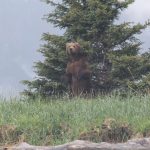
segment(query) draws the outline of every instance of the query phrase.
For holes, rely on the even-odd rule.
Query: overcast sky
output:
[[[64,32],[57,29],[53,29],[52,25],[46,23],[46,21],[42,20],[43,15],[48,13],[52,9],[44,3],[39,0],[0,0],[0,95],[15,95],[24,88],[19,82],[26,79],[34,79],[35,75],[32,67],[34,62],[41,59],[40,54],[36,51],[40,46],[41,42],[40,39],[43,32],[49,32],[55,34],[61,34]],[[120,22],[128,21],[135,22],[139,22],[143,23],[150,18],[150,0],[135,0],[134,4],[130,5],[128,9],[124,11],[121,15]],[[144,50],[150,48],[150,42],[148,41],[150,38],[150,30],[148,29],[141,34],[140,39],[144,42],[143,47]]]

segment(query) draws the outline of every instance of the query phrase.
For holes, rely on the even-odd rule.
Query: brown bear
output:
[[[79,43],[73,42],[66,44],[66,53],[67,53],[69,57],[69,61],[67,65],[66,71],[66,75],[69,83],[69,88],[73,97],[74,96],[86,95],[90,92],[91,84],[90,79],[91,81],[91,71],[90,71],[88,63],[86,54],[82,51],[80,46]]]

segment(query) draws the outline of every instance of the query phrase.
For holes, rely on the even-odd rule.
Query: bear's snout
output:
[[[71,53],[73,49],[72,48],[68,49],[70,50]]]

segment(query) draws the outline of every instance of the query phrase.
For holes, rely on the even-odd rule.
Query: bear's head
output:
[[[79,44],[80,43],[74,42],[69,42],[71,43],[67,43],[66,46],[66,53],[70,56],[77,56],[81,54],[82,53],[81,48]]]

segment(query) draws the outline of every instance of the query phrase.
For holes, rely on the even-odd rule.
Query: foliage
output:
[[[51,95],[55,93],[60,94],[67,89],[66,85],[62,82],[65,71],[67,60],[65,52],[65,43],[70,40],[74,40],[80,43],[84,51],[88,53],[92,71],[93,72],[92,79],[93,88],[102,91],[109,91],[118,88],[118,89],[123,88],[129,87],[129,82],[134,82],[140,80],[142,76],[148,74],[150,67],[149,61],[144,56],[139,54],[141,43],[136,37],[136,35],[141,33],[142,30],[146,28],[149,24],[149,21],[144,24],[135,24],[128,22],[118,24],[116,23],[119,18],[121,12],[128,7],[128,5],[134,2],[133,0],[129,0],[120,3],[116,0],[108,0],[110,1],[102,0],[63,0],[60,2],[49,0],[42,0],[55,8],[54,11],[45,16],[45,18],[48,22],[61,29],[65,29],[65,33],[61,36],[57,35],[52,35],[49,33],[44,33],[42,38],[45,43],[40,48],[39,52],[42,53],[45,59],[43,62],[40,61],[35,64],[35,66],[37,77],[34,81],[23,81],[29,88],[24,92],[29,95],[38,94],[45,96]]]
[[[102,96],[92,99],[87,100],[78,98],[73,100],[69,100],[65,97],[56,100],[51,97],[47,99],[39,98],[27,100],[27,99],[22,100],[18,99],[3,100],[1,97],[0,102],[0,146],[3,146],[5,144],[10,145],[18,142],[25,141],[31,144],[38,145],[56,145],[79,139],[82,133],[90,133],[92,128],[95,130],[99,129],[103,126],[108,124],[107,123],[103,124],[104,120],[108,118],[114,118],[118,123],[122,124],[126,123],[130,125],[134,134],[139,133],[142,135],[146,135],[150,130],[150,110],[149,112],[150,104],[150,95],[133,95],[128,93],[128,97],[123,98],[118,95]],[[95,136],[90,140],[95,140],[96,136]],[[92,134],[88,135],[92,137]],[[100,142],[98,138],[97,142]]]
[[[37,95],[46,96],[54,94],[58,94],[63,92],[64,90],[65,92],[65,85],[62,84],[63,80],[63,76],[61,75],[65,74],[66,60],[67,60],[65,52],[65,45],[66,41],[64,38],[64,37],[53,35],[51,35],[47,33],[44,33],[42,38],[46,43],[47,44],[43,44],[41,48],[38,51],[43,55],[45,59],[44,62],[42,62],[40,61],[35,64],[36,71],[35,71],[38,76],[35,80],[31,81],[26,81],[28,80],[22,81],[23,83],[24,84],[28,86],[28,89],[23,92],[26,95],[31,96],[33,97]]]
[[[112,74],[114,78],[114,83],[115,81],[117,86],[117,83],[119,87],[123,87],[125,91],[126,90],[129,89],[131,92],[131,90],[138,93],[138,92],[145,93],[149,93],[150,83],[150,73],[149,75],[150,69],[150,58],[149,60],[150,55],[149,52],[146,52],[146,53],[139,55],[133,55],[129,56],[125,55],[121,55],[115,59],[114,63],[115,68],[116,69],[112,70]]]

